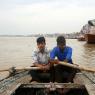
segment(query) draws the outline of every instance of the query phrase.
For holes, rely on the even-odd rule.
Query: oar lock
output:
[[[10,76],[15,75],[16,71],[16,68],[15,70],[16,67],[11,67],[10,69],[9,67],[9,72]]]

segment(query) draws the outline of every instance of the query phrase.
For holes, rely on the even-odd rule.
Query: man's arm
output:
[[[52,49],[54,50],[51,50],[50,54],[50,58],[51,60],[55,59],[56,55],[56,48]]]
[[[33,63],[35,67],[41,67],[39,68],[43,70],[44,68],[45,67],[41,64],[37,63]]]
[[[66,58],[64,61],[65,62],[70,62],[68,61],[72,60],[72,48],[68,48],[68,50]]]
[[[39,67],[40,67],[41,70],[49,70],[50,68],[50,64],[49,63],[45,65],[37,63],[34,63],[34,66]]]
[[[53,49],[50,53],[50,61],[49,59],[50,64],[58,64],[59,60],[54,58],[57,56],[57,52],[56,47],[54,48]]]

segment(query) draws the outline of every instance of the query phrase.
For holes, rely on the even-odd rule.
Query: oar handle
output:
[[[42,68],[38,67],[26,67],[24,68],[15,68],[16,71],[25,70],[40,70]],[[11,69],[2,69],[4,70],[0,70],[0,72],[9,71]]]
[[[94,72],[95,72],[95,69],[93,68],[89,68],[81,66],[76,64],[72,64],[60,61],[59,60],[58,64],[62,65],[73,68],[85,71]]]

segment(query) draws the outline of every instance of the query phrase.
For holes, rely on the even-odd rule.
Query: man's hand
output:
[[[49,70],[50,69],[50,65],[46,65],[45,68],[45,70]]]
[[[59,62],[59,60],[57,59],[53,59],[55,60],[50,59],[49,62],[51,64],[58,64]]]
[[[44,65],[40,68],[43,70],[49,70],[50,69],[50,65],[48,64],[46,65]]]
[[[40,70],[49,70],[50,68],[50,64],[43,64],[35,63],[34,66],[39,67],[40,67]]]
[[[68,60],[66,59],[62,62],[64,62],[68,63]]]

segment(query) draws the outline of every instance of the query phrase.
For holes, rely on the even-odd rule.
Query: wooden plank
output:
[[[24,76],[16,80],[14,80],[14,82],[7,85],[6,85],[0,89],[0,95],[10,95],[21,85],[19,84],[25,83],[29,83],[31,79],[31,76],[27,74],[27,75]]]
[[[88,72],[82,71],[82,72],[84,75],[85,76],[93,83],[95,83],[95,73]]]
[[[7,71],[5,72],[0,72],[0,80],[1,82],[4,78],[5,79],[9,77],[9,72]]]
[[[79,88],[83,89],[84,87],[85,86],[81,84],[67,83],[32,83],[30,84],[22,84],[21,88],[74,88],[78,89]]]
[[[9,86],[7,86],[5,91],[1,93],[0,94],[1,95],[12,95],[15,91],[16,89],[20,87],[21,84],[20,83],[18,84],[14,83],[16,84]]]
[[[91,84],[87,85],[86,83],[85,88],[86,88],[89,95],[95,95],[95,84]]]
[[[82,73],[77,73],[75,76],[74,80],[73,78],[74,83],[83,84],[91,84],[92,82],[87,78],[89,77],[87,77]]]

